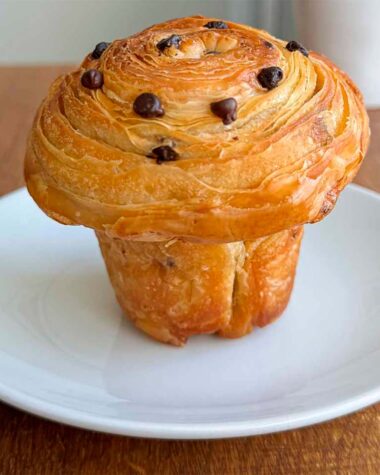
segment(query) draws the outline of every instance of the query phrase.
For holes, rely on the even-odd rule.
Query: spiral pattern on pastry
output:
[[[230,22],[227,29],[211,29],[203,26],[212,19],[195,16],[157,24],[129,38],[113,41],[97,60],[89,54],[77,70],[57,79],[51,87],[37,114],[29,139],[26,160],[26,181],[30,192],[41,208],[56,220],[68,224],[81,224],[123,239],[160,241],[175,237],[204,242],[226,242],[255,239],[298,225],[319,220],[331,210],[339,193],[354,176],[366,151],[369,136],[368,121],[361,95],[350,79],[325,57],[312,51],[307,57],[299,51],[286,50],[286,43],[260,30]],[[165,115],[145,119],[134,112],[133,104],[137,96],[146,92],[155,94],[161,101]],[[210,103],[233,97],[237,103],[237,119],[227,126],[210,109]],[[274,66],[281,68],[284,76],[277,86],[269,91],[257,81],[260,70]],[[95,69],[103,73],[104,85],[96,90],[83,87],[81,77],[87,69]],[[149,156],[153,149],[163,145],[171,146],[178,155],[177,159],[159,164]],[[160,50],[156,44],[174,34],[180,37],[180,43]]]

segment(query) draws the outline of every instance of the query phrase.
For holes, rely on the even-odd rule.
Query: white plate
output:
[[[348,413],[380,400],[380,195],[353,186],[342,195],[335,212],[322,223],[307,227],[293,297],[285,315],[273,325],[238,340],[228,340],[210,336],[194,337],[182,350],[151,341],[123,319],[114,298],[93,233],[81,227],[66,227],[55,223],[40,212],[23,189],[0,199],[0,398],[13,405],[42,416],[81,427],[120,434],[167,438],[216,438],[266,433],[304,426]]]

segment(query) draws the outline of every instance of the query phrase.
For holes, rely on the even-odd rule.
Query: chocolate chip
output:
[[[103,53],[107,48],[110,44],[111,43],[105,42],[99,42],[95,47],[95,48],[91,54],[92,58],[95,59],[99,59]]]
[[[270,67],[262,69],[257,76],[258,81],[263,88],[270,90],[278,86],[278,83],[283,79],[283,73],[280,67],[274,66],[272,66],[274,67]]]
[[[167,48],[171,47],[172,46],[176,47],[178,49],[179,46],[182,40],[180,36],[175,34],[174,34],[169,37],[161,40],[156,45],[158,49],[162,52]]]
[[[98,89],[102,87],[104,81],[102,72],[99,71],[95,69],[90,69],[83,73],[81,77],[81,83],[85,88],[92,89]]]
[[[268,48],[272,49],[274,47],[273,44],[266,40],[263,41],[264,46],[266,46]]]
[[[233,98],[229,98],[216,102],[211,103],[210,106],[211,111],[217,116],[221,118],[223,122],[223,124],[228,125],[237,119],[237,101]]]
[[[228,29],[228,25],[222,21],[211,21],[202,26],[206,27],[204,28],[215,29]]]
[[[177,160],[178,156],[178,153],[169,146],[165,145],[154,148],[148,156],[146,157],[156,159],[157,163],[160,164],[163,162],[168,161],[172,161]]]
[[[175,261],[173,257],[169,256],[168,258],[167,256],[166,262],[166,266],[170,268],[173,268],[175,265]]]
[[[161,104],[160,99],[154,94],[150,93],[143,93],[137,97],[134,102],[133,107],[134,112],[139,115],[145,118],[149,118],[160,117],[164,115],[164,110]]]
[[[288,42],[286,46],[286,49],[290,51],[290,52],[299,51],[305,56],[308,57],[309,54],[307,49],[302,45],[298,42],[293,40],[289,42]]]

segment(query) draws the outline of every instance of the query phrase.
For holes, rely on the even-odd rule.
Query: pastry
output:
[[[282,41],[261,30],[227,21],[194,16],[157,24],[133,36],[110,43],[99,43],[76,70],[57,79],[37,112],[27,145],[25,174],[28,190],[41,209],[53,219],[67,225],[83,225],[95,230],[116,296],[125,314],[141,329],[159,341],[182,346],[190,335],[215,332],[223,337],[239,337],[276,319],[286,307],[292,290],[304,224],[318,222],[331,211],[340,193],[356,174],[367,149],[369,134],[368,120],[361,94],[348,76],[321,54],[309,52],[296,41]]]

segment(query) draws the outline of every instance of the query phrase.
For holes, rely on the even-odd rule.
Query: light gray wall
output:
[[[0,64],[41,63],[52,62],[56,63],[77,62],[98,42],[127,36],[157,22],[172,18],[196,14],[223,18],[241,22],[268,29],[273,33],[285,38],[292,36],[293,26],[291,0],[110,0],[0,0]]]

